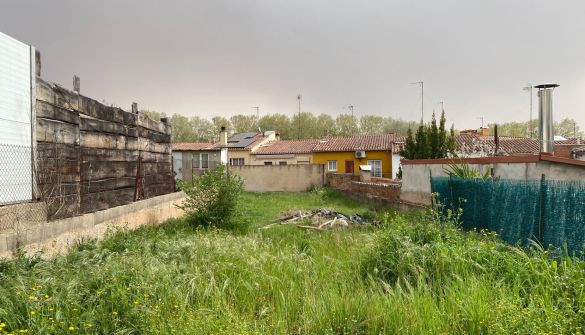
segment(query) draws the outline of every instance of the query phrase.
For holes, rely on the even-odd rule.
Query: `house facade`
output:
[[[227,148],[227,161],[231,166],[248,165],[252,165],[253,160],[252,155],[258,148],[272,141],[277,141],[276,133],[273,131],[267,131],[262,133],[256,133],[252,132],[235,134],[223,143],[222,139],[226,137],[225,133],[220,134],[220,142],[213,146],[217,149]]]
[[[180,179],[186,181],[191,181],[209,170],[214,169],[222,162],[221,157],[221,148],[215,148],[212,143],[172,143],[173,169],[176,179]]]
[[[287,140],[281,141],[279,140],[270,142],[260,147],[253,152],[251,156],[250,165],[284,165],[307,164],[313,163],[312,151],[319,142],[319,140],[310,139],[308,140]]]
[[[320,140],[313,150],[313,163],[325,165],[325,172],[346,173],[356,174],[360,173],[360,166],[371,166],[370,174],[373,177],[393,178],[393,164],[392,149],[395,144],[396,138],[395,134],[382,134],[380,135],[367,135],[343,137],[331,137]]]

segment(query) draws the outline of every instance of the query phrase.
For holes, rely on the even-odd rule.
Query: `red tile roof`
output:
[[[493,156],[495,151],[495,141],[494,136],[484,136],[473,134],[461,134],[455,137],[456,148],[464,156],[468,155]],[[529,138],[519,137],[499,136],[499,155],[515,155],[534,154],[539,153],[540,149],[539,140]],[[565,144],[575,144],[579,143],[579,139],[571,139],[556,141],[554,143],[558,145]]]
[[[291,140],[273,141],[259,148],[255,152],[255,154],[262,154],[266,155],[275,154],[290,154],[311,153],[316,145],[319,143],[319,140],[311,139],[306,140]]]
[[[190,143],[188,142],[184,142],[182,143],[172,143],[172,150],[175,151],[196,151],[209,150],[213,150],[213,144],[211,143],[200,143],[194,142]]]
[[[395,134],[381,134],[379,135],[366,135],[343,137],[329,137],[319,141],[319,142],[315,147],[313,151],[318,152],[347,151],[352,151],[363,150],[367,151],[378,150],[391,150],[395,144],[395,141],[397,137]]]

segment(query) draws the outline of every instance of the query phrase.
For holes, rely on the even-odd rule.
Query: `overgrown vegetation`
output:
[[[491,179],[490,170],[486,168],[485,172],[482,173],[480,170],[476,169],[465,163],[461,164],[451,163],[444,170],[445,174],[452,177],[457,177],[465,179],[478,179],[487,180]]]
[[[572,258],[554,259],[546,252],[535,247],[529,251],[502,244],[493,233],[461,233],[454,217],[422,212],[399,214],[374,208],[343,198],[339,193],[325,189],[316,189],[309,193],[243,194],[237,210],[254,219],[254,228],[265,226],[285,210],[327,207],[346,212],[374,215],[384,223],[380,228],[356,227],[313,232],[286,225],[251,230],[246,234],[235,234],[230,230],[195,227],[183,220],[171,220],[159,226],[147,226],[132,232],[118,230],[101,242],[83,241],[66,255],[50,260],[20,257],[0,264],[0,333],[23,331],[46,334],[78,333],[93,334],[373,334],[481,334],[579,334],[585,321],[584,276],[585,262]]]
[[[215,169],[209,171],[200,177],[194,180],[193,184],[182,181],[179,181],[179,187],[187,196],[183,204],[177,206],[185,211],[185,220],[192,225],[208,227],[210,226],[223,227],[232,226],[236,224],[235,219],[239,197],[244,189],[243,179],[238,174],[228,174],[224,165],[220,165]]]

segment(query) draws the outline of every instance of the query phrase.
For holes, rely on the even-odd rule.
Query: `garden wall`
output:
[[[497,178],[515,180],[540,180],[541,176],[545,175],[547,180],[559,180],[563,181],[578,180],[585,180],[585,162],[572,159],[562,158],[543,154],[541,155],[513,156],[485,157],[479,158],[449,159],[423,160],[402,160],[403,175],[400,199],[404,201],[425,205],[431,205],[431,185],[430,178],[446,176],[444,170],[452,163],[463,163],[483,172],[487,169],[493,169],[493,176]]]
[[[20,245],[28,253],[43,251],[44,256],[49,256],[67,249],[73,245],[82,238],[101,238],[111,229],[134,229],[143,225],[161,223],[170,218],[183,216],[183,211],[175,206],[185,200],[185,194],[181,192],[173,193],[154,197],[122,206],[82,215],[48,222],[44,222],[31,225],[16,225],[12,229],[0,233],[0,257],[7,257],[12,255]]]
[[[391,204],[395,204],[400,201],[401,184],[394,183],[362,182],[359,175],[335,173],[328,173],[326,176],[327,186],[340,190],[345,194],[355,199],[365,201],[373,201]]]
[[[305,191],[313,186],[320,187],[324,185],[324,174],[323,165],[317,164],[303,164],[301,165],[276,165],[254,166],[247,165],[241,166],[229,166],[229,172],[238,174],[244,179],[246,191],[255,192],[298,192]]]

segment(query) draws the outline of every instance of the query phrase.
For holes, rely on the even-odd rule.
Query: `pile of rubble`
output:
[[[350,225],[370,225],[376,223],[367,220],[358,214],[356,213],[348,215],[335,211],[327,209],[316,209],[311,211],[289,210],[283,213],[279,219],[274,223],[263,228],[267,228],[279,224],[294,224],[301,228],[307,229],[320,230],[335,227],[347,227]]]

